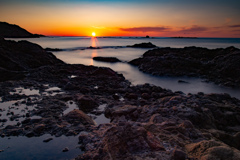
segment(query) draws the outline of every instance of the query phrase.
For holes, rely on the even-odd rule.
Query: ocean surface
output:
[[[64,50],[59,52],[53,52],[56,56],[58,58],[69,64],[79,64],[99,66],[105,67],[109,67],[115,71],[124,75],[126,79],[130,81],[134,85],[142,84],[147,83],[163,87],[163,88],[170,89],[173,91],[181,91],[187,94],[190,93],[196,93],[200,92],[209,93],[227,93],[234,97],[240,99],[240,89],[232,89],[227,87],[221,86],[211,83],[206,83],[204,79],[197,78],[181,77],[163,77],[153,76],[149,74],[143,73],[139,71],[137,67],[130,65],[126,62],[142,56],[149,49],[133,48],[129,48],[125,46],[130,45],[146,42],[150,42],[154,44],[159,47],[163,47],[182,48],[190,46],[204,47],[209,49],[224,48],[231,46],[238,48],[240,48],[240,38],[153,38],[131,37],[98,37],[94,38],[90,37],[43,37],[41,38],[15,39],[12,40],[27,40],[31,42],[36,43],[45,48],[58,48]],[[108,63],[96,61],[95,62],[92,58],[97,56],[110,57],[116,57],[124,62],[117,63]],[[178,80],[184,80],[190,83],[187,84],[178,83]],[[99,47],[101,49],[90,49],[89,46],[95,47]]]
[[[56,56],[58,58],[69,64],[79,64],[109,67],[118,72],[124,75],[126,79],[130,81],[133,85],[137,85],[147,83],[159,86],[174,91],[181,91],[185,93],[196,93],[200,92],[209,93],[227,93],[234,97],[240,99],[240,89],[234,89],[221,86],[211,83],[206,83],[204,79],[184,77],[165,77],[153,76],[139,71],[138,68],[128,64],[127,62],[141,56],[149,49],[129,48],[125,46],[145,42],[150,42],[159,47],[167,47],[182,48],[188,46],[206,47],[210,49],[221,48],[225,48],[231,46],[238,48],[240,48],[240,38],[199,38],[195,39],[173,38],[148,38],[126,37],[101,37],[96,38],[86,37],[41,37],[43,38],[19,39],[10,39],[15,41],[26,40],[38,44],[44,48],[58,48],[64,51],[53,52]],[[63,136],[59,137],[55,137],[50,135],[42,135],[44,136],[31,138],[23,137],[8,137],[0,138],[0,150],[4,150],[0,154],[0,159],[12,159],[23,160],[30,159],[43,160],[47,159],[56,160],[61,160],[72,159],[83,152],[79,149],[78,136],[73,136],[67,137]],[[92,58],[96,56],[116,57],[124,62],[117,63],[107,63],[95,61]],[[103,114],[99,116],[91,115],[97,124],[108,123],[109,121]],[[13,106],[15,102],[14,101],[2,102],[1,97],[0,98],[0,106],[3,107]],[[64,113],[66,113],[78,107],[74,103],[68,103],[69,107]],[[26,89],[20,88],[26,94],[39,94],[39,91],[34,91]],[[47,143],[42,142],[47,138],[53,138],[53,140]],[[100,110],[104,110],[107,104],[99,105]],[[64,147],[69,147],[69,152],[61,152]],[[178,80],[183,80],[189,82],[188,84],[178,83]],[[100,47],[100,49],[91,49],[90,46],[95,47]]]

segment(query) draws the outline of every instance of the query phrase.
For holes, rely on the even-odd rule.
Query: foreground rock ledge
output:
[[[158,159],[167,160],[172,159],[176,160],[197,159],[240,159],[240,147],[239,143],[240,137],[240,121],[239,117],[240,113],[240,101],[225,94],[210,94],[206,95],[202,93],[194,95],[184,95],[153,87],[145,85],[132,88],[138,99],[142,96],[141,91],[149,89],[158,90],[160,95],[149,96],[149,104],[141,105],[115,105],[105,110],[105,115],[111,119],[111,123],[92,128],[92,132],[84,133],[79,136],[79,140],[86,152],[75,159],[77,160],[90,159]]]
[[[154,75],[180,76],[185,76],[202,77],[219,84],[232,87],[240,87],[240,50],[233,47],[229,47],[225,49],[211,49],[196,47],[187,47],[183,48],[159,48],[150,50],[143,54],[143,57],[130,61],[129,63],[137,66],[140,70]]]

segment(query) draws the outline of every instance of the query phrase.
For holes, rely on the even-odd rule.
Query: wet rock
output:
[[[136,99],[134,100],[138,99],[138,95],[134,93],[126,93],[125,96],[125,98],[132,99]]]
[[[45,128],[45,124],[39,124],[34,127],[34,132],[39,133],[43,132]]]
[[[28,132],[24,135],[27,137],[33,137],[35,134],[31,131],[29,132]]]
[[[116,62],[121,62],[118,58],[114,57],[93,57],[93,60],[100,61],[113,63]]]
[[[100,47],[96,47],[90,46],[91,47],[87,47],[87,49],[102,49]]]
[[[154,48],[157,46],[155,45],[150,42],[147,43],[143,43],[131,45],[126,46],[128,47],[137,48]]]
[[[78,87],[70,82],[68,82],[64,87],[65,90],[74,90],[78,89]]]
[[[89,96],[83,95],[79,95],[76,97],[76,101],[79,106],[80,109],[85,111],[88,112],[92,110],[98,106],[97,102],[91,97]]]
[[[115,125],[111,125],[111,127],[104,131],[104,136],[103,140],[99,143],[100,142],[92,142],[84,139],[83,143],[88,143],[88,146],[94,145],[90,147],[84,148],[94,152],[88,152],[80,156],[76,159],[89,159],[93,158],[103,159],[107,159],[111,158],[116,159],[124,159],[129,158],[136,159],[137,157],[141,158],[145,157],[146,158],[150,157],[150,155],[157,157],[167,157],[167,154],[164,153],[164,148],[161,144],[157,138],[156,140],[155,135],[148,132],[144,127],[139,124],[125,123],[120,123]],[[81,139],[85,136],[91,136],[88,134],[84,134]],[[159,151],[163,155],[158,155]],[[110,150],[107,148],[111,148]],[[145,154],[150,153],[152,154]],[[111,157],[108,156],[111,155]]]
[[[151,123],[161,123],[167,120],[167,118],[165,118],[159,114],[155,114],[153,115],[152,115],[149,121]]]
[[[178,80],[178,83],[182,83],[189,84],[189,82],[182,80]]]
[[[87,115],[81,111],[77,109],[74,109],[74,110],[65,115],[64,114],[64,119],[65,119],[70,123],[74,124],[78,124],[80,123],[86,125],[95,125],[94,121]]]
[[[150,95],[148,93],[144,93],[140,96],[144,99],[150,99]]]
[[[52,138],[48,138],[42,141],[46,143],[48,142],[54,139]]]
[[[45,52],[46,51],[54,52],[63,51],[63,49],[55,48],[45,48]]]
[[[172,154],[173,154],[171,158],[171,160],[186,160],[187,156],[187,154],[183,151],[175,148]]]
[[[1,35],[0,37],[0,41],[3,41],[4,39]]]
[[[114,71],[109,68],[107,68],[99,67],[99,68],[95,70],[92,74],[95,76],[109,76],[114,77],[118,76]]]
[[[120,98],[121,97],[115,94],[111,96],[116,100],[119,100]]]
[[[105,115],[110,115],[114,117],[115,116],[119,116],[132,114],[133,112],[137,110],[137,106],[127,105],[125,105],[121,107],[118,107],[105,111]]]
[[[240,56],[240,50],[234,47],[230,47],[223,49],[209,49],[197,47],[186,47],[181,49],[175,48],[159,48],[151,50],[145,52],[141,58],[135,59],[129,62],[130,64],[138,66],[141,71],[149,73],[154,75],[158,75],[176,76],[204,77],[213,82],[227,86],[234,87],[240,87],[239,82],[240,76],[238,68],[240,68],[240,62],[239,64]],[[179,80],[179,83],[186,83],[185,81]]]
[[[214,141],[215,140],[211,140],[209,141],[202,141],[200,142],[187,145],[186,144],[186,149],[191,158],[202,159],[239,159],[240,157],[240,151],[235,149],[233,149],[226,145],[220,142]]]
[[[8,121],[6,120],[8,119],[0,119],[0,122],[4,122],[3,123]]]
[[[61,151],[64,152],[68,152],[70,150],[68,149],[70,148],[66,147]]]

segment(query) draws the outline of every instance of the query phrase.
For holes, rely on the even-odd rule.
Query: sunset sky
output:
[[[97,36],[143,36],[170,37],[174,36],[195,37],[240,37],[240,1],[238,0],[179,0],[0,0],[0,21],[4,21],[9,23],[18,25],[33,33],[48,35],[63,36],[91,36],[92,32],[95,32]]]

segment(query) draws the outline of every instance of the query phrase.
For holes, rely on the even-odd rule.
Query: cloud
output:
[[[227,27],[234,28],[240,28],[240,24],[236,25],[230,25]]]
[[[120,28],[118,29],[122,31],[133,32],[163,32],[168,31],[172,28],[166,27],[134,27],[132,28]]]
[[[210,28],[195,25],[194,25],[189,28],[185,28],[179,31],[182,32],[189,32],[187,33],[192,32],[202,32],[210,30],[208,29]]]

